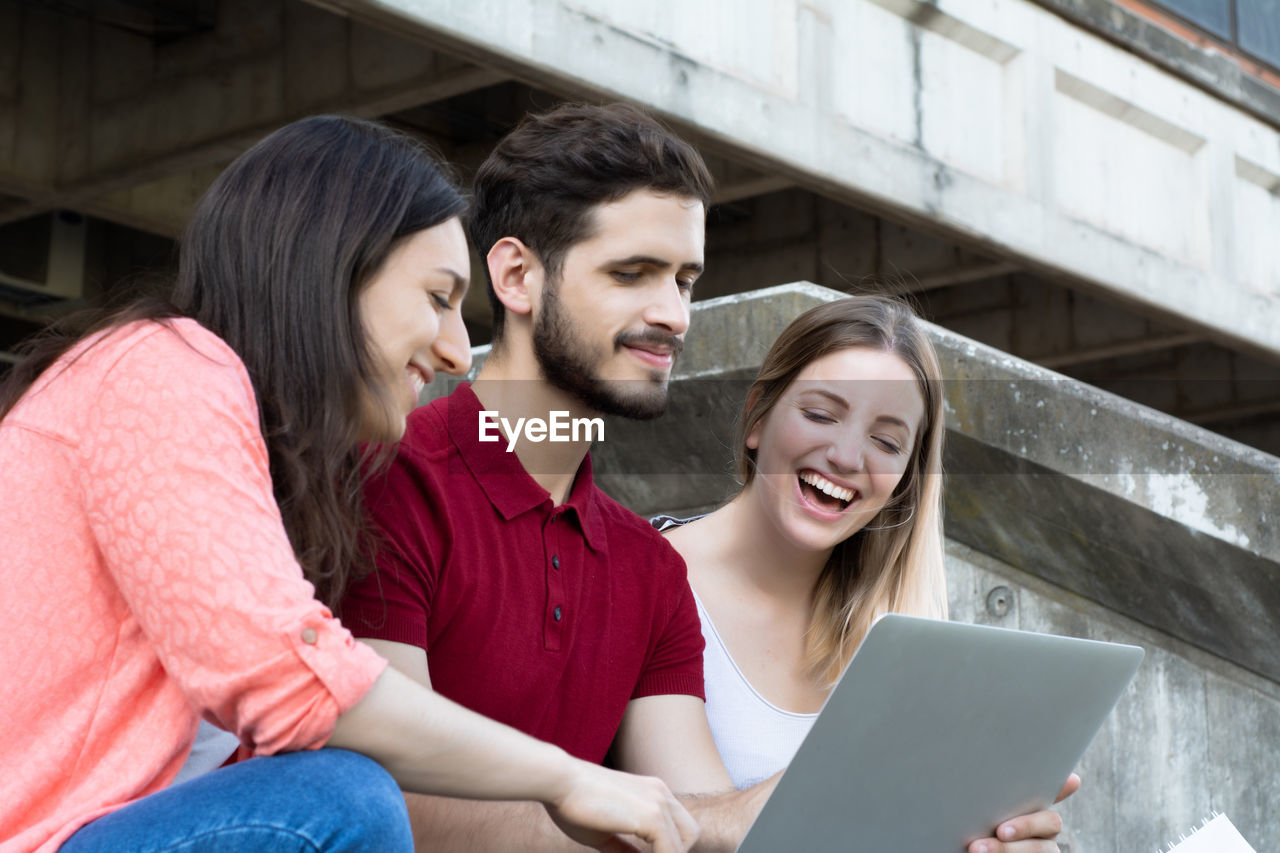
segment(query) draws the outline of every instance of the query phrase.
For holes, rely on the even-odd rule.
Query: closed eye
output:
[[[444,311],[449,311],[453,307],[447,295],[437,292],[432,292],[431,297],[438,309]]]
[[[802,410],[802,413],[805,418],[816,423],[828,424],[832,424],[836,423],[835,418],[828,413],[821,410],[807,408]]]
[[[874,437],[874,440],[885,450],[895,455],[902,454],[902,447],[894,440],[882,437]]]

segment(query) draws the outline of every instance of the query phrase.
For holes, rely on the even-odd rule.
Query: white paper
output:
[[[1257,853],[1254,849],[1243,837],[1224,814],[1219,814],[1206,822],[1189,836],[1169,849],[1166,853]]]

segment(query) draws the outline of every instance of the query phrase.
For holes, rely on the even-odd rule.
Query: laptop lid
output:
[[[1139,647],[890,614],[875,622],[772,795],[738,849],[740,853],[802,851],[952,853],[989,834],[1003,819],[1048,807],[1138,668],[1145,652]]]

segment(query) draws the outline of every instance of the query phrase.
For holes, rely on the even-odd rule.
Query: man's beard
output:
[[[655,370],[650,380],[603,380],[596,372],[598,365],[591,364],[591,355],[582,344],[584,337],[558,298],[556,281],[549,281],[544,288],[542,310],[533,325],[532,336],[534,354],[546,379],[554,386],[576,398],[595,412],[641,420],[655,419],[666,410],[668,377]],[[678,354],[682,344],[680,338],[655,332],[622,333],[613,342],[615,351],[626,343],[657,342],[673,347],[673,356]]]

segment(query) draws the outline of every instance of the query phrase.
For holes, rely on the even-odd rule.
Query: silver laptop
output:
[[[890,614],[880,619],[868,634],[777,787],[739,847],[739,853],[898,851],[902,853],[959,853],[974,839],[988,836],[1003,819],[1048,807],[1139,667],[1145,652],[1137,647]]]

